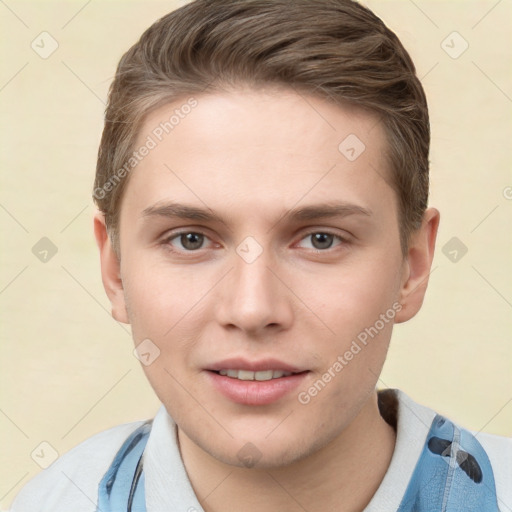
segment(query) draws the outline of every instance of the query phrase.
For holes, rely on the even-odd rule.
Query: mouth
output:
[[[237,359],[217,363],[205,371],[210,385],[216,391],[232,402],[245,405],[267,405],[283,399],[299,386],[310,371],[297,368],[276,360],[269,360],[258,362],[250,362],[246,360]]]
[[[233,369],[222,369],[214,373],[216,373],[222,376],[226,376],[230,378],[245,381],[267,381],[293,375],[295,373],[282,370],[272,370],[272,369],[256,371]]]

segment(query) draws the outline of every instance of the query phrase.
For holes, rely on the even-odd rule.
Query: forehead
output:
[[[135,148],[149,147],[132,172],[123,201],[132,212],[140,214],[152,204],[169,200],[185,201],[192,204],[234,211],[241,207],[262,217],[277,214],[300,203],[342,200],[370,209],[375,199],[387,197],[387,208],[396,201],[387,181],[386,139],[383,129],[375,115],[353,107],[340,107],[317,97],[280,89],[255,90],[246,89],[227,92],[186,97],[162,106],[148,115],[139,133]]]

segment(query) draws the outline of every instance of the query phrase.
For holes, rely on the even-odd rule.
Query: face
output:
[[[334,441],[358,416],[373,393],[383,364],[394,322],[399,319],[404,288],[411,271],[400,249],[396,194],[386,180],[389,173],[384,155],[386,143],[383,129],[373,115],[357,110],[333,106],[320,99],[278,89],[265,91],[243,90],[195,97],[198,104],[158,141],[154,130],[187,100],[161,107],[149,115],[139,135],[137,148],[153,138],[157,143],[132,171],[120,211],[120,291],[112,300],[115,317],[131,323],[135,345],[144,342],[152,362],[143,368],[154,390],[185,436],[217,460],[241,466],[246,455],[258,459],[262,466],[273,467],[296,461]]]

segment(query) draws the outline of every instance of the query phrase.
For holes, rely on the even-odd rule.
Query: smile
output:
[[[222,376],[226,376],[235,379],[246,381],[266,381],[290,376],[293,373],[281,370],[276,370],[268,369],[270,370],[252,371],[248,370],[226,369],[222,369],[217,372]]]

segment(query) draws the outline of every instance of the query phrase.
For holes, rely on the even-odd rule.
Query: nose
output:
[[[232,258],[233,268],[225,277],[221,286],[221,291],[217,308],[217,318],[220,324],[229,329],[238,329],[252,336],[264,335],[270,332],[274,334],[291,326],[293,319],[293,310],[292,295],[287,287],[282,283],[287,281],[279,276],[279,272],[272,260],[269,250],[265,250],[253,261],[247,260],[235,252]]]

